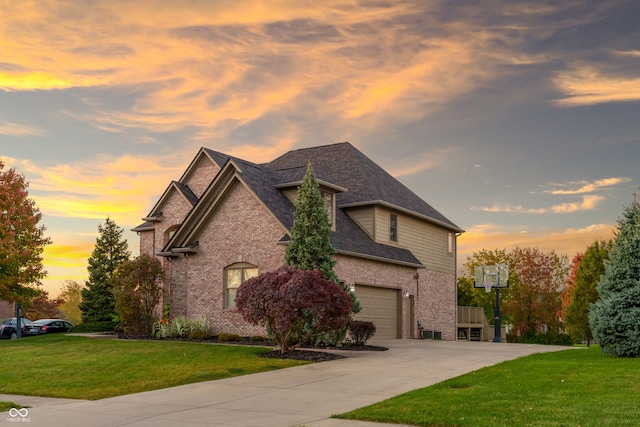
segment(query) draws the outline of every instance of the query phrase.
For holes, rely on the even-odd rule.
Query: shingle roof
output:
[[[282,182],[288,182],[301,181],[306,171],[307,162],[311,161],[317,179],[325,181],[347,188],[347,192],[336,194],[337,206],[345,206],[362,204],[383,203],[408,211],[436,222],[455,231],[462,231],[459,227],[449,220],[349,143],[345,142],[334,144],[291,151],[263,166],[268,169]]]
[[[208,149],[202,149],[222,170],[229,161],[235,165],[235,173],[261,201],[280,223],[288,230],[293,226],[294,206],[279,188],[283,184],[301,182],[306,172],[307,164],[311,161],[317,180],[345,188],[346,192],[337,192],[336,232],[332,232],[331,241],[337,252],[361,256],[414,266],[421,266],[420,261],[407,249],[377,243],[349,217],[341,207],[382,203],[437,223],[452,230],[463,231],[350,144],[347,142],[291,151],[268,163],[257,164]],[[173,183],[190,200],[198,201],[188,187],[180,183]],[[286,242],[289,238],[286,234],[280,241]],[[205,202],[204,194],[200,202]]]

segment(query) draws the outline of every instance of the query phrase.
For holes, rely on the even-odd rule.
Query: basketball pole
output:
[[[502,342],[501,337],[501,320],[500,315],[501,317],[500,308],[500,288],[499,283],[496,287],[496,303],[494,311],[494,337],[493,342]]]

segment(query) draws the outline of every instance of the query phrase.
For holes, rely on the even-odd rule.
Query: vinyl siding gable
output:
[[[378,206],[374,210],[375,214],[373,221],[375,233],[374,240],[378,243],[401,247],[410,250],[428,269],[446,273],[455,273],[455,235],[453,251],[448,252],[449,237],[450,231],[421,219],[393,210]],[[395,242],[390,240],[390,218],[391,214],[397,215],[398,240]]]

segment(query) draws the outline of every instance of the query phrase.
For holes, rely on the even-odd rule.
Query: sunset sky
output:
[[[640,190],[640,1],[520,1],[479,0],[457,1],[274,1],[88,1],[0,1],[0,157],[29,180],[29,192],[43,214],[43,223],[54,242],[44,251],[48,277],[43,286],[54,295],[63,280],[85,281],[87,259],[94,247],[98,226],[108,216],[127,231],[125,236],[135,255],[139,241],[130,229],[139,224],[172,179],[178,179],[201,146],[258,163],[269,161],[291,149],[348,141],[463,229],[458,249],[460,263],[476,250],[533,246],[573,257],[598,238],[609,238],[622,211]]]

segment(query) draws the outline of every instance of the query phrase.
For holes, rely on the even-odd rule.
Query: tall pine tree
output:
[[[88,267],[89,279],[86,283],[86,288],[82,290],[82,301],[79,306],[82,313],[82,323],[88,323],[111,321],[115,312],[115,302],[113,294],[111,281],[115,271],[120,265],[129,260],[131,254],[128,250],[128,244],[122,237],[124,230],[108,217],[104,225],[100,224],[98,228],[99,234],[92,254],[88,261]]]
[[[330,240],[331,232],[331,223],[310,161],[302,183],[298,189],[298,194],[295,204],[294,221],[291,232],[291,241],[286,250],[285,259],[286,264],[301,270],[311,270],[318,269],[324,278],[340,285],[339,280],[333,269],[336,263],[333,257],[335,250]],[[315,345],[334,345],[343,340],[346,333],[346,328],[329,333],[316,333],[310,341]],[[345,283],[342,287],[352,300],[352,313],[356,314],[361,311],[361,305]],[[310,324],[307,328],[313,328]]]
[[[291,243],[286,247],[285,262],[292,267],[303,270],[313,270],[317,268],[325,279],[340,283],[333,269],[336,262],[333,258],[335,250],[330,241],[331,225],[311,163],[309,161],[304,179],[298,190],[298,194],[295,204],[294,220],[291,232]]]
[[[602,276],[597,287],[601,299],[591,306],[589,319],[594,338],[600,343],[602,350],[606,353],[621,357],[640,357],[640,204],[634,202],[630,207],[625,208],[621,219],[619,219],[612,247],[609,253],[609,258],[605,263],[605,272]]]

